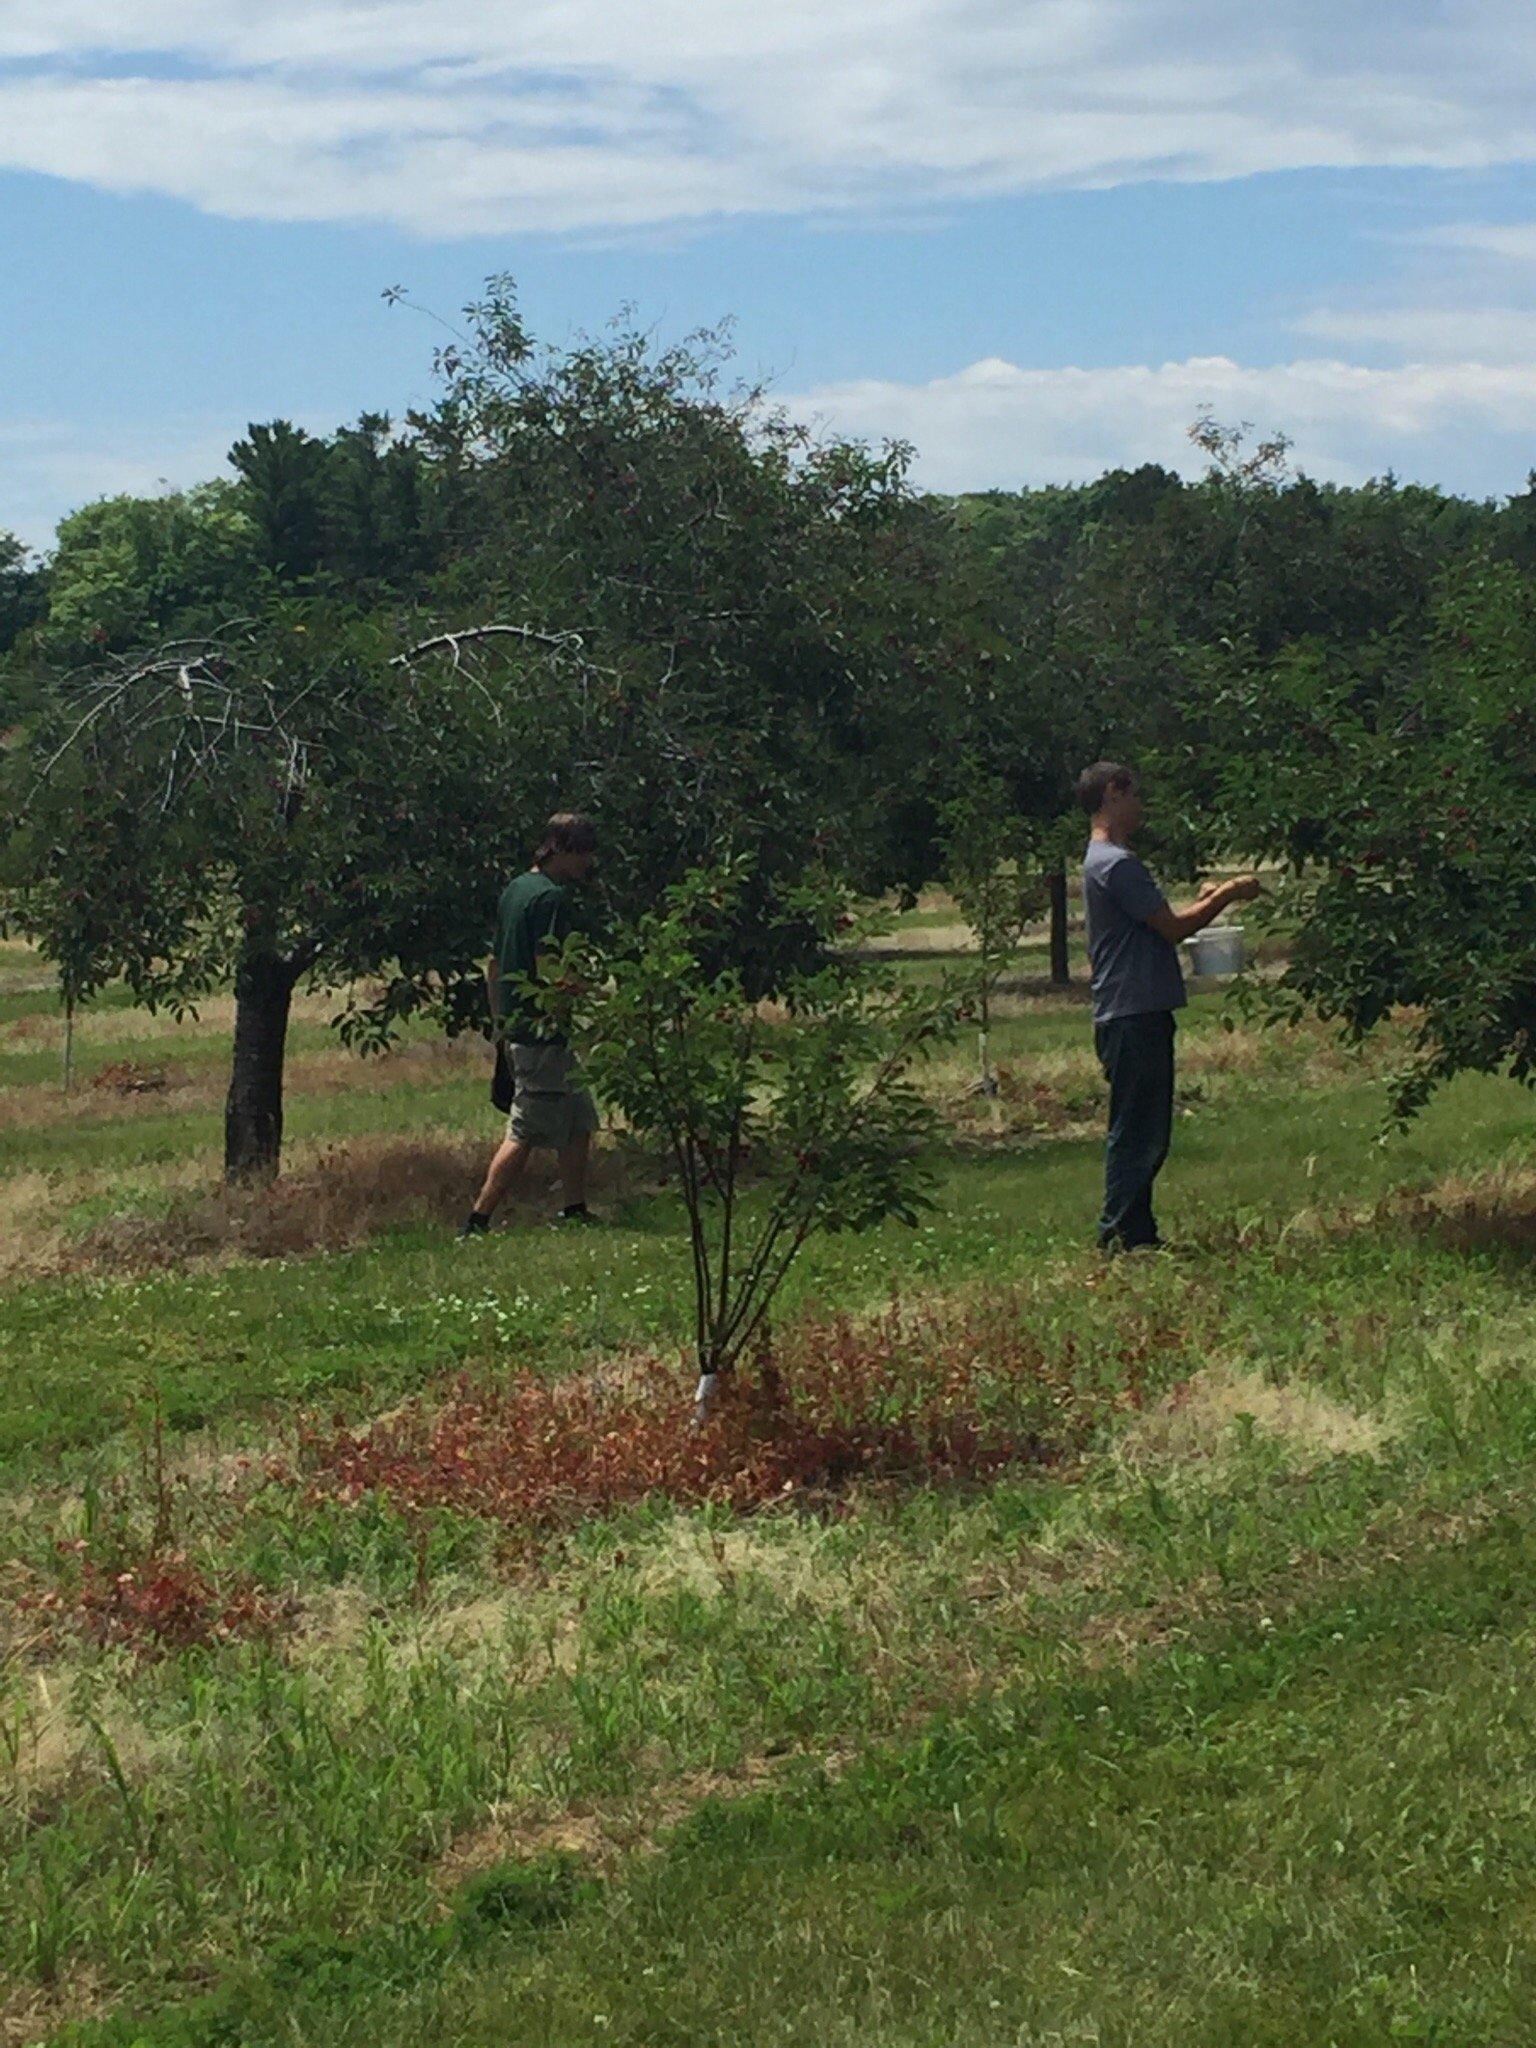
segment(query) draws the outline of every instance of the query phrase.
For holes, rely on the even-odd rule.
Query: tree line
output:
[[[631,322],[552,348],[530,333],[509,280],[493,278],[438,361],[433,405],[315,435],[281,420],[251,426],[230,453],[230,478],[151,498],[110,497],[68,516],[44,560],[0,535],[0,785],[5,916],[44,945],[73,1004],[121,976],[141,1001],[176,1008],[233,985],[237,1010],[225,1164],[234,1175],[271,1169],[279,1147],[287,1009],[299,985],[347,988],[343,1034],[375,1046],[418,1011],[459,1030],[482,1021],[478,967],[495,890],[525,855],[530,822],[566,805],[603,819],[602,923],[634,922],[673,882],[725,853],[742,876],[722,946],[750,996],[803,971],[814,934],[783,911],[810,868],[865,898],[948,878],[1006,931],[995,870],[1044,889],[1074,848],[1070,778],[1092,756],[1131,757],[1158,778],[1168,864],[1268,857],[1289,868],[1294,960],[1280,996],[1368,1029],[1395,1004],[1415,1004],[1421,1038],[1401,1107],[1462,1066],[1536,1065],[1536,861],[1489,813],[1522,821],[1536,793],[1536,484],[1504,502],[1477,502],[1387,476],[1352,488],[1295,474],[1285,445],[1204,419],[1192,428],[1207,468],[1196,481],[1151,464],[1077,485],[939,498],[912,488],[909,449],[817,437],[735,376],[725,331],[665,345]]]

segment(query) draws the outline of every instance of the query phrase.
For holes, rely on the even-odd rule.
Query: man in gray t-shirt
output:
[[[1099,762],[1084,770],[1077,783],[1078,800],[1091,819],[1091,835],[1083,866],[1085,916],[1091,967],[1096,1050],[1110,1087],[1105,1200],[1099,1226],[1099,1245],[1109,1251],[1154,1248],[1160,1243],[1152,1206],[1152,1188],[1170,1147],[1174,1097],[1174,1014],[1187,1000],[1176,945],[1213,921],[1231,902],[1249,900],[1259,891],[1252,875],[1207,888],[1190,908],[1176,912],[1128,844],[1143,822],[1144,811],[1133,772],[1119,763]]]

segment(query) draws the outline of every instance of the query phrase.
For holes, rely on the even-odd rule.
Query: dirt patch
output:
[[[1217,1578],[1196,1579],[1178,1591],[1139,1609],[1114,1609],[1087,1617],[1079,1631],[1086,1665],[1091,1671],[1114,1667],[1129,1671],[1146,1653],[1165,1651],[1191,1638],[1202,1620],[1219,1606],[1221,1586]]]
[[[769,1783],[808,1753],[786,1750],[777,1754],[748,1756],[730,1770],[689,1772],[658,1786],[636,1800],[553,1814],[514,1808],[493,1808],[487,1818],[448,1847],[434,1869],[434,1888],[446,1898],[472,1878],[505,1863],[527,1861],[552,1853],[573,1854],[603,1871],[623,1856],[656,1852],[665,1833],[706,1801],[746,1797]],[[816,1760],[829,1777],[836,1777],[846,1767],[847,1757],[835,1751]]]
[[[107,1064],[92,1075],[90,1085],[95,1091],[119,1095],[162,1094],[172,1087],[186,1086],[186,1075],[182,1069],[163,1064],[154,1064],[125,1058]]]
[[[0,1031],[0,1040],[9,1045],[27,1046],[40,1041],[59,1038],[61,1028],[56,1018],[38,1014],[27,1014],[13,1020]],[[0,988],[0,994],[32,993],[28,985],[18,988],[8,987]]]

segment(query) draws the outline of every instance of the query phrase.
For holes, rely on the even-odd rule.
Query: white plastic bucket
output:
[[[1242,971],[1244,960],[1243,930],[1240,925],[1210,926],[1188,942],[1191,973],[1201,977],[1234,975]]]

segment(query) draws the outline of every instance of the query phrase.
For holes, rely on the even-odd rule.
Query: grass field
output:
[[[1225,1029],[1213,994],[1196,998],[1182,1034],[1182,1103],[1162,1219],[1185,1255],[1102,1265],[1090,1251],[1102,1099],[1080,995],[1039,992],[1027,953],[998,1034],[1001,1103],[974,1096],[965,1045],[928,1075],[950,1127],[932,1216],[808,1253],[780,1322],[803,1364],[889,1343],[968,1387],[988,1423],[1032,1452],[970,1477],[881,1468],[750,1513],[653,1497],[525,1525],[459,1498],[330,1485],[319,1446],[369,1425],[421,1427],[527,1372],[550,1405],[675,1355],[688,1310],[676,1206],[655,1163],[610,1140],[599,1173],[602,1230],[547,1230],[550,1192],[536,1186],[489,1241],[460,1248],[449,1236],[492,1134],[481,1051],[419,1039],[368,1065],[338,1051],[314,1002],[295,1028],[288,1177],[275,1193],[226,1202],[214,1192],[226,1012],[178,1028],[108,1002],[79,1026],[74,1092],[60,1094],[58,1017],[35,960],[0,948],[0,1645],[0,2041],[153,2048],[295,2044],[870,2044],[883,2048],[1306,2048],[1529,2043],[1536,2009],[1536,1373],[1536,1161],[1529,1094],[1501,1080],[1460,1081],[1403,1137],[1379,1137],[1390,1044],[1356,1055],[1321,1030]],[[913,921],[914,948],[947,929],[931,903]]]

